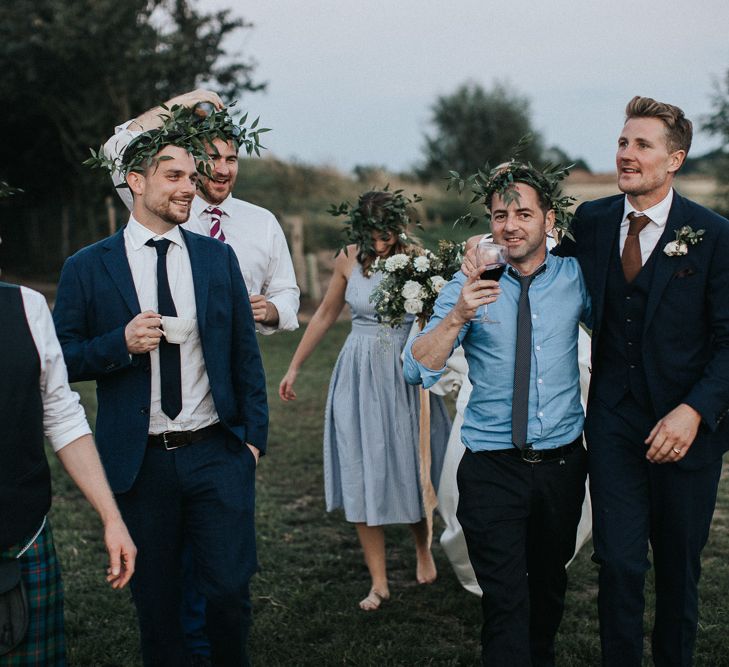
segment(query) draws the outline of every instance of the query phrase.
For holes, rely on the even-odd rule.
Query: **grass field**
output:
[[[440,577],[434,585],[425,587],[415,584],[415,559],[408,528],[395,526],[387,531],[392,600],[377,613],[365,614],[355,604],[367,592],[369,580],[353,528],[337,513],[328,516],[324,511],[321,453],[323,409],[331,369],[350,325],[338,323],[299,375],[296,404],[282,404],[275,391],[302,332],[260,338],[268,377],[271,423],[269,454],[260,462],[257,479],[259,556],[262,567],[252,586],[255,619],[250,648],[255,666],[357,665],[474,665],[479,662],[480,600],[460,588],[437,542],[434,551]],[[112,592],[103,581],[104,558],[97,518],[55,465],[55,496],[52,520],[64,570],[69,664],[82,667],[139,666],[135,616],[128,592]],[[704,572],[701,589],[702,612],[695,665],[699,667],[729,666],[728,604],[729,588],[729,491],[724,478],[710,541],[704,553]],[[591,564],[588,544],[571,567],[567,607],[558,641],[558,665],[580,667],[600,664],[595,612],[596,568]],[[95,405],[92,385],[78,385],[93,424]],[[646,614],[646,630],[653,619]]]

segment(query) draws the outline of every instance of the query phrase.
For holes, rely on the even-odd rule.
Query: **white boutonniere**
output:
[[[682,256],[688,254],[688,245],[695,245],[702,241],[705,230],[701,229],[694,231],[690,226],[686,225],[676,231],[676,240],[667,243],[663,250],[666,255],[671,256]]]

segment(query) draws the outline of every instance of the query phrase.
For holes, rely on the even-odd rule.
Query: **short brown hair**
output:
[[[685,117],[683,110],[676,106],[660,102],[648,97],[635,96],[626,106],[626,122],[632,118],[656,118],[664,123],[666,130],[667,146],[670,153],[678,150],[684,150],[687,156],[691,145],[693,131],[692,122]]]

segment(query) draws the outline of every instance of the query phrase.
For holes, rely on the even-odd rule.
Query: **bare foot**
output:
[[[366,598],[365,598],[358,603],[361,610],[368,611],[374,611],[379,609],[383,602],[389,600],[389,592],[381,593],[373,588],[371,588]]]
[[[431,584],[437,579],[437,570],[431,552],[428,550],[422,553],[418,551],[417,556],[416,579],[419,584]]]

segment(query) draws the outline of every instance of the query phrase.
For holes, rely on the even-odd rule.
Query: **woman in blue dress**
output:
[[[414,537],[417,560],[416,578],[419,583],[432,583],[438,574],[430,551],[419,477],[419,407],[418,388],[405,384],[400,356],[413,318],[400,327],[390,328],[378,323],[369,297],[383,276],[372,271],[372,262],[404,251],[407,242],[404,231],[408,221],[406,199],[397,193],[386,191],[371,191],[362,195],[350,216],[349,240],[354,242],[336,257],[334,273],[326,293],[298,346],[279,388],[279,395],[284,401],[295,400],[294,385],[299,369],[337,319],[346,303],[351,307],[352,330],[341,351],[333,372],[328,394],[324,433],[324,474],[327,511],[343,508],[347,521],[355,524],[371,579],[370,592],[358,604],[365,611],[375,611],[389,596],[383,525],[409,523]],[[437,484],[448,438],[450,422],[441,398],[431,397],[432,480]]]

